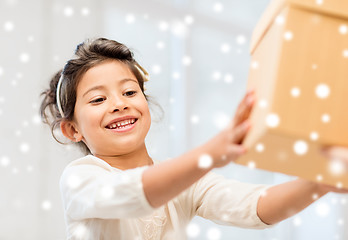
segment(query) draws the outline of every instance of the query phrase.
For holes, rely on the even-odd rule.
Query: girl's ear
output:
[[[81,141],[83,137],[80,133],[76,127],[73,122],[69,121],[64,121],[64,120],[60,123],[60,127],[62,132],[64,136],[68,138],[72,141],[75,142],[79,142]]]

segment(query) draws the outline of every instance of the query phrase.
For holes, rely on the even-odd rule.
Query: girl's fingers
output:
[[[247,133],[250,128],[251,125],[249,120],[245,120],[245,121],[237,126],[236,126],[232,129],[232,133],[230,141],[235,144],[239,144],[242,143],[242,142],[245,137]]]
[[[254,91],[249,91],[245,96],[242,101],[239,105],[237,109],[236,113],[234,117],[233,123],[233,127],[237,126],[248,118],[249,118],[253,105],[255,101],[255,96]]]
[[[341,193],[346,193],[344,194],[348,193],[348,189],[344,189],[335,187],[333,186],[322,184],[321,183],[321,188],[325,190],[324,191],[328,192]]]
[[[233,144],[229,146],[228,151],[229,161],[234,161],[238,158],[245,153],[246,153],[246,148],[243,146],[241,145],[237,145]]]
[[[323,154],[327,157],[331,159],[336,160],[338,159],[342,161],[346,162],[347,166],[348,164],[348,148],[340,147],[326,147],[322,149]]]

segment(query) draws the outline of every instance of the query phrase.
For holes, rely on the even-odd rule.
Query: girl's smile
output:
[[[138,119],[132,116],[126,116],[124,117],[118,118],[111,121],[106,127],[106,128],[111,130],[115,132],[127,132],[133,129],[134,129],[137,120]]]

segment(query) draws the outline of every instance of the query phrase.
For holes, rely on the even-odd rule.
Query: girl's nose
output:
[[[113,104],[111,108],[112,112],[122,111],[128,109],[128,107],[126,101],[125,101],[121,98],[116,98],[113,102]]]
[[[118,112],[116,111],[125,110],[129,108],[125,106],[126,107],[120,108],[117,107],[113,109],[113,112]]]

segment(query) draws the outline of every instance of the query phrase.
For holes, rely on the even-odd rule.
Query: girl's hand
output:
[[[212,140],[214,149],[212,150],[213,154],[214,162],[214,167],[222,167],[228,164],[229,162],[234,161],[240,156],[246,152],[246,148],[241,145],[247,133],[251,126],[249,119],[255,100],[255,92],[256,91],[252,90],[247,92],[237,109],[235,115],[233,119],[226,129],[224,130]]]
[[[345,168],[346,173],[348,174],[348,148],[344,147],[336,146],[332,146],[330,147],[324,147],[322,150],[323,155],[330,159],[328,160],[331,161],[339,161],[342,165],[341,167]],[[348,189],[342,189],[334,187],[328,185],[320,184],[320,187],[323,191],[341,193],[348,193]]]
[[[327,157],[331,160],[338,160],[340,161],[348,167],[348,148],[337,146],[332,146],[330,147],[324,147],[322,150],[323,155]]]

